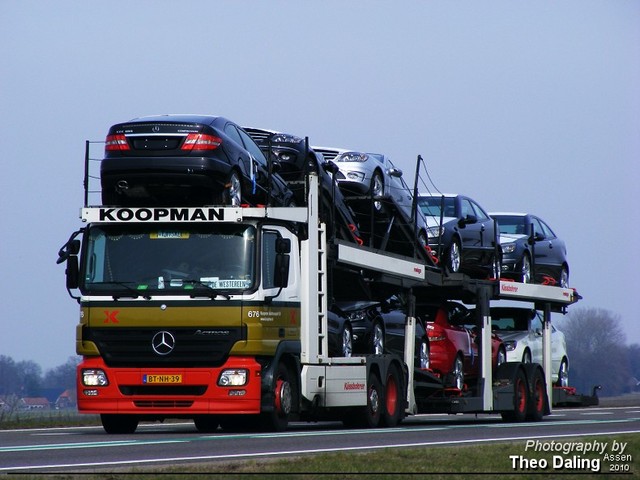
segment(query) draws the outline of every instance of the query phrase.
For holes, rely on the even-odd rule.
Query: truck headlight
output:
[[[222,371],[218,380],[218,386],[241,386],[246,385],[248,377],[248,370],[244,369],[230,369]]]
[[[99,369],[82,369],[82,381],[84,386],[108,386],[109,382],[106,374],[103,370]]]

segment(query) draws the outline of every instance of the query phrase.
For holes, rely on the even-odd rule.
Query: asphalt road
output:
[[[339,423],[293,423],[286,432],[274,434],[260,433],[232,434],[226,433],[200,434],[191,422],[177,423],[142,423],[133,435],[108,435],[99,427],[83,427],[11,430],[0,431],[0,473],[31,473],[74,472],[101,469],[187,464],[257,458],[276,458],[285,456],[340,451],[370,451],[383,448],[408,448],[458,444],[477,444],[500,441],[524,442],[528,439],[568,441],[573,437],[585,435],[600,435],[610,443],[621,433],[640,433],[640,407],[599,408],[592,407],[581,409],[557,409],[540,423],[504,423],[498,415],[421,415],[409,417],[397,428],[361,430],[346,429]]]

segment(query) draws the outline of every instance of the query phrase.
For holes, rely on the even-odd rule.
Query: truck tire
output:
[[[104,430],[109,434],[129,434],[134,433],[138,425],[138,417],[134,415],[116,414],[101,414],[100,417]]]
[[[528,411],[529,391],[526,377],[522,369],[519,368],[516,372],[513,381],[513,410],[504,412],[501,415],[504,420],[510,422],[525,422]]]
[[[403,379],[396,364],[395,363],[390,365],[388,369],[384,386],[385,393],[384,398],[384,404],[382,414],[382,424],[388,427],[394,427],[398,425],[402,419],[403,413],[404,398]]]
[[[211,433],[215,432],[218,428],[220,421],[219,417],[214,415],[200,415],[194,418],[194,423],[197,430],[201,433]]]
[[[540,370],[536,369],[531,378],[531,386],[530,397],[528,401],[529,405],[529,412],[526,419],[533,421],[541,421],[546,411],[547,399],[547,394],[545,378]]]
[[[292,376],[289,370],[285,364],[280,362],[274,376],[274,382],[273,386],[274,398],[273,410],[261,413],[261,423],[265,430],[272,431],[283,431],[287,428],[295,397],[295,386],[292,382]]]
[[[367,383],[367,405],[359,408],[357,412],[357,416],[356,425],[363,428],[376,428],[380,426],[382,417],[382,412],[384,408],[384,401],[383,388],[378,375],[374,372],[370,370]]]

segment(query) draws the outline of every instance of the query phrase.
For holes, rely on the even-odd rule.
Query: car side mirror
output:
[[[271,166],[270,166],[272,175],[273,174],[276,174],[280,172],[282,168],[281,162],[278,160],[272,159],[271,162]]]
[[[392,168],[387,171],[388,175],[394,177],[402,177],[403,173],[401,169],[396,168]]]
[[[325,172],[330,173],[334,175],[339,172],[339,167],[332,161],[326,161],[322,163],[322,167]]]
[[[458,224],[459,228],[463,228],[467,225],[473,224],[477,223],[477,217],[473,215],[467,215],[466,217],[459,219]]]

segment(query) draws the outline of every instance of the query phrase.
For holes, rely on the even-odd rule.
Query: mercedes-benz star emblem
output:
[[[155,353],[159,355],[166,355],[172,352],[175,346],[175,338],[170,332],[166,331],[160,331],[153,336],[152,343],[152,347]]]

